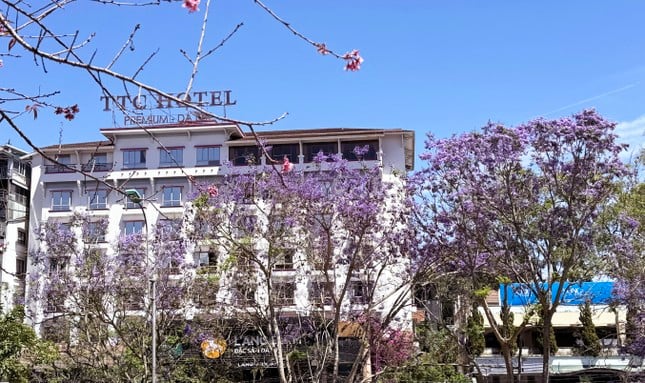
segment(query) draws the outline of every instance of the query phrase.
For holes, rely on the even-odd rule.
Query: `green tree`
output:
[[[467,344],[468,352],[473,356],[479,356],[484,351],[485,345],[484,331],[483,320],[483,316],[479,312],[477,308],[473,308],[471,316],[468,318],[466,331],[467,337]]]
[[[428,322],[417,326],[415,330],[421,353],[417,358],[412,358],[408,364],[400,367],[393,371],[387,371],[379,377],[379,382],[433,382],[464,383],[472,381],[466,376],[458,372],[456,366],[459,356],[459,345],[454,335],[448,329],[441,329],[435,330]]]
[[[0,380],[20,383],[27,382],[30,374],[31,367],[35,364],[47,362],[56,358],[57,354],[55,349],[49,342],[41,342],[37,337],[33,329],[23,323],[25,315],[23,306],[16,306],[10,311],[2,315],[0,306]]]
[[[516,326],[514,326],[514,313],[511,311],[510,306],[505,300],[502,304],[500,316],[502,323],[500,327],[500,332],[505,339],[510,339],[515,341],[509,342],[509,346],[511,355],[513,355],[517,352],[518,348],[517,343],[517,337],[520,335]],[[517,331],[519,335],[515,335]]]
[[[600,341],[595,328],[592,318],[592,314],[590,301],[588,299],[584,304],[580,305],[580,312],[579,319],[582,325],[582,327],[577,335],[578,341],[575,348],[577,353],[584,356],[596,356],[600,355],[601,347]]]
[[[545,352],[544,331],[544,322],[541,318],[535,326],[536,333],[535,338],[535,343],[538,349],[543,354],[548,354]],[[549,328],[549,333],[550,337],[549,342],[549,351],[550,349],[549,355],[554,355],[558,351],[558,347],[556,341],[554,329],[551,325]]]

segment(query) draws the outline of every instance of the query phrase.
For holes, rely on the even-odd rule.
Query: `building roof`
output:
[[[216,129],[228,131],[231,137],[238,138],[243,136],[244,134],[237,124],[220,122],[214,121],[203,120],[199,121],[185,121],[177,123],[157,125],[142,125],[131,127],[106,128],[100,129],[101,133],[107,137],[112,139],[118,135],[146,134],[152,131],[159,133],[162,132],[167,132],[169,133],[195,130],[196,131],[203,131]]]
[[[400,129],[385,129],[363,128],[318,128],[314,129],[279,130],[273,131],[255,131],[259,138],[277,139],[290,138],[294,139],[298,138],[314,136],[318,137],[325,136],[335,137],[349,135],[379,135],[395,133],[409,133],[413,134],[413,131],[407,131]],[[244,132],[244,136],[243,139],[249,140],[254,140],[255,138],[251,132]]]
[[[184,131],[200,131],[212,129],[223,129],[229,132],[231,138],[230,142],[235,142],[241,144],[254,143],[256,138],[250,131],[244,132],[235,124],[210,121],[192,121],[173,124],[137,127],[113,128],[106,128],[100,130],[109,140],[50,145],[40,148],[46,152],[72,152],[78,150],[96,150],[100,148],[113,148],[113,138],[122,134],[128,135],[145,133],[149,131],[170,133]],[[406,168],[412,170],[414,161],[414,131],[401,129],[365,128],[317,128],[313,129],[275,130],[256,131],[256,135],[261,139],[274,140],[296,140],[310,139],[314,140],[348,137],[359,139],[364,138],[371,138],[393,134],[401,134],[405,138]],[[26,157],[33,156],[33,152]]]
[[[10,144],[11,143],[7,143],[3,145],[0,145],[0,151],[4,154],[9,154],[18,157],[23,156],[28,153],[27,152]]]
[[[83,149],[90,149],[94,150],[100,147],[113,147],[112,141],[106,140],[99,141],[94,141],[74,143],[64,144],[59,144],[42,147],[40,149],[46,152],[56,151],[60,149],[65,151]]]

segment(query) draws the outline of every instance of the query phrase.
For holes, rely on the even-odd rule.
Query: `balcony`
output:
[[[89,164],[84,164],[81,166],[81,170],[87,172],[107,172],[112,170],[113,168],[113,164],[111,163],[87,163]]]
[[[76,164],[67,164],[67,166],[66,166],[55,164],[51,165],[45,165],[45,174],[62,173],[72,173],[76,172],[77,166]]]

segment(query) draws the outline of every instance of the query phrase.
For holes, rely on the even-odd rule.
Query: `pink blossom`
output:
[[[207,189],[208,193],[210,197],[216,197],[218,194],[218,189],[216,185],[209,185]]]
[[[363,62],[364,61],[362,57],[360,55],[358,50],[351,50],[353,51],[349,52],[342,56],[343,59],[346,60],[345,70],[352,71],[356,71],[360,70],[360,66]]]
[[[317,52],[323,55],[330,53],[330,51],[326,48],[326,44],[322,43],[318,43],[314,45],[317,47]]]
[[[4,65],[3,60],[0,60],[0,67],[1,69]]]
[[[189,12],[190,14],[199,10],[198,6],[199,6],[201,0],[184,0],[182,7],[187,8]]]
[[[289,160],[287,156],[284,156],[282,168],[282,172],[285,173],[292,171],[294,166]]]

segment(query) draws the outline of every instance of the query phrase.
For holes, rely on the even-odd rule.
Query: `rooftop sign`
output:
[[[140,125],[174,123],[195,120],[196,118],[188,113],[172,115],[167,113],[163,114],[155,114],[151,113],[146,115],[142,114],[146,111],[180,108],[187,108],[184,103],[177,102],[170,98],[159,95],[142,95],[120,95],[111,97],[107,96],[101,96],[100,99],[103,103],[103,111],[122,110],[131,110],[136,111],[137,115],[128,115],[124,116],[124,125]],[[183,92],[171,94],[171,96],[201,108],[236,105],[237,101],[232,98],[232,90],[211,90],[209,91],[196,91],[187,93]]]

